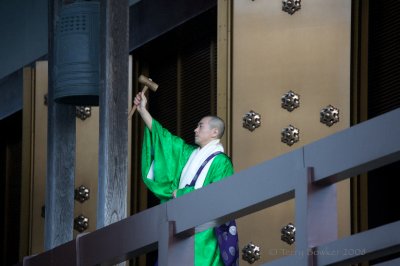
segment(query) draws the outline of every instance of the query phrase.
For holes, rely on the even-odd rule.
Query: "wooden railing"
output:
[[[158,248],[159,265],[193,265],[193,232],[195,227],[214,220],[220,223],[235,219],[294,198],[296,206],[295,218],[296,232],[296,251],[292,254],[263,265],[344,265],[369,260],[400,251],[400,221],[337,240],[337,222],[335,208],[330,208],[336,206],[335,183],[400,160],[400,108],[310,144],[298,149],[235,174],[228,178],[174,200],[162,204],[90,233],[79,235],[76,239],[41,254],[25,258],[22,265],[109,265],[125,261]],[[400,261],[392,261],[384,265],[395,265]],[[229,201],[221,200],[230,197]]]

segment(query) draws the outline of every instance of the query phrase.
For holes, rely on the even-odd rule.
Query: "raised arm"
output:
[[[143,92],[139,92],[136,96],[134,100],[134,104],[136,105],[137,110],[141,116],[144,122],[151,132],[152,128],[152,121],[153,119],[146,107],[147,103],[147,99]]]

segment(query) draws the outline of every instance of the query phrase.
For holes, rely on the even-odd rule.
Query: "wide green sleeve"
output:
[[[172,134],[154,119],[153,119],[151,132],[146,126],[144,133],[142,152],[142,178],[147,187],[163,202],[170,199],[173,191],[178,188],[180,176],[183,169],[192,152],[196,147],[185,143],[182,139]],[[154,180],[147,178],[152,162],[154,162],[153,168],[154,172]]]

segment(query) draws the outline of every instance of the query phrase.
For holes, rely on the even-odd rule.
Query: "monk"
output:
[[[202,118],[194,131],[195,135],[195,145],[188,144],[182,139],[172,134],[153,118],[146,107],[147,99],[143,93],[139,92],[134,99],[134,103],[146,126],[144,136],[142,154],[142,178],[147,187],[163,202],[176,198],[229,176],[233,175],[234,169],[230,158],[224,153],[224,149],[220,141],[225,129],[223,120],[216,116],[207,116]],[[238,265],[237,242],[221,251],[217,242],[226,240],[226,236],[217,238],[213,227],[202,231],[196,228],[195,240],[194,265],[202,266],[209,265]],[[226,231],[237,239],[236,227],[232,225]]]

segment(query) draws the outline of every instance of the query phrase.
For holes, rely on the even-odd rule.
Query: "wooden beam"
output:
[[[45,215],[45,250],[51,249],[73,239],[74,201],[75,150],[75,141],[76,137],[75,128],[75,106],[59,104],[54,101],[54,90],[55,86],[54,77],[55,38],[56,20],[62,5],[62,0],[56,0],[54,1],[49,1],[49,67],[48,117],[48,150],[47,167]]]
[[[121,220],[127,216],[128,153],[128,122],[127,118],[128,110],[128,73],[129,65],[128,36],[129,7],[127,0],[116,1],[106,0],[100,0],[100,82],[99,103],[100,111],[99,172],[98,195],[97,224],[97,229],[115,222]]]

